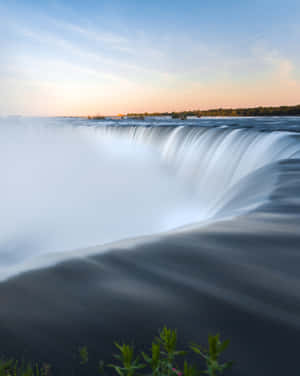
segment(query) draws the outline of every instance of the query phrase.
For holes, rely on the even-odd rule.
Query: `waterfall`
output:
[[[268,199],[276,183],[275,163],[281,160],[300,157],[300,145],[298,140],[289,133],[279,132],[261,132],[251,129],[237,129],[217,127],[159,126],[128,126],[73,124],[71,119],[55,120],[12,120],[2,119],[0,123],[0,171],[1,175],[0,198],[1,205],[0,268],[14,267],[40,255],[82,248],[138,236],[156,234],[197,223],[199,225],[222,218],[235,216],[264,204]]]

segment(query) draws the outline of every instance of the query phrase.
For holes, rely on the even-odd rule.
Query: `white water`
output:
[[[68,120],[58,123],[40,120],[39,122],[2,120],[0,124],[0,172],[1,176],[0,195],[0,266],[5,270],[46,253],[86,247],[141,235],[159,233],[184,225],[218,218],[222,215],[234,215],[262,204],[266,201],[275,183],[275,178],[255,171],[281,159],[298,156],[300,145],[289,135],[281,133],[260,133],[243,129],[233,130],[216,128],[208,129],[179,127],[172,128],[116,127],[73,127]]]

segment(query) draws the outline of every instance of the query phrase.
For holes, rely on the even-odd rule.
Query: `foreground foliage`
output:
[[[229,340],[221,341],[219,335],[208,336],[208,348],[202,346],[198,344],[190,344],[187,350],[177,350],[177,331],[164,327],[154,339],[148,352],[135,353],[134,345],[115,343],[118,353],[114,355],[117,363],[106,365],[100,360],[98,369],[101,374],[112,369],[116,376],[197,376],[203,374],[211,376],[223,375],[225,370],[231,367],[232,362],[221,362],[220,357],[229,344]],[[21,362],[14,360],[0,360],[0,376],[52,376],[50,366],[46,364],[40,365]],[[89,362],[88,349],[82,346],[79,350],[80,363],[81,367],[85,365]],[[196,362],[202,364],[204,369],[201,369],[186,359],[192,355],[202,358]]]
[[[47,364],[40,365],[38,364],[25,363],[24,361],[20,362],[16,360],[13,359],[7,360],[0,359],[0,376],[50,376],[50,366]]]
[[[232,362],[228,362],[222,363],[220,360],[221,354],[225,351],[229,344],[229,340],[221,341],[219,335],[209,336],[208,341],[208,349],[198,344],[190,344],[189,351],[177,350],[177,331],[164,327],[153,341],[149,353],[143,352],[136,355],[134,350],[134,346],[127,344],[114,343],[119,352],[114,357],[118,363],[116,364],[109,364],[108,367],[114,369],[118,376],[138,376],[142,375],[163,376],[197,376],[201,374],[206,374],[210,376],[222,375],[224,371],[232,366]],[[205,365],[205,370],[200,370],[193,364],[192,364],[185,358],[191,352],[201,358]],[[88,356],[86,347],[80,349],[81,360],[83,364],[87,362]],[[100,363],[99,371],[103,372],[104,368],[104,364]],[[179,363],[177,359],[182,359]]]

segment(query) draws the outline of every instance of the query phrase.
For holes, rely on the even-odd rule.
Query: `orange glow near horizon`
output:
[[[155,90],[139,87],[132,88],[115,97],[112,92],[110,96],[102,95],[95,88],[92,92],[88,86],[84,89],[86,93],[80,88],[70,91],[66,88],[56,88],[55,93],[38,92],[32,92],[31,96],[27,96],[25,102],[23,97],[21,103],[14,102],[14,110],[7,113],[12,115],[35,116],[86,116],[91,115],[116,116],[120,114],[154,112],[166,112],[196,110],[205,110],[215,108],[235,108],[265,106],[296,105],[300,103],[300,85],[283,82],[271,82],[264,85],[255,84],[249,85],[233,85],[229,83],[221,85],[205,86],[196,84],[171,90],[167,90],[163,88]]]

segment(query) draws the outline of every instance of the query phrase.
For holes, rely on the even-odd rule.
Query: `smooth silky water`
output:
[[[70,371],[73,363],[72,352],[79,344],[87,344],[93,352],[100,351],[103,358],[109,359],[114,339],[133,338],[142,345],[163,323],[177,328],[187,340],[205,341],[208,333],[219,331],[232,340],[230,356],[239,363],[233,373],[243,375],[282,374],[291,360],[294,349],[300,344],[300,266],[299,261],[300,225],[300,119],[277,118],[207,118],[179,121],[163,118],[147,119],[143,121],[89,121],[85,119],[65,118],[44,119],[0,118],[0,200],[1,204],[0,223],[0,294],[2,305],[0,312],[0,334],[8,354],[22,356],[25,348],[31,358],[42,359],[53,364],[57,371]]]

